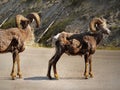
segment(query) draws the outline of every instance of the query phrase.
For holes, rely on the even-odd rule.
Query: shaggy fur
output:
[[[15,65],[17,62],[18,69],[16,70],[18,70],[17,74],[19,77],[20,79],[22,76],[22,74],[20,70],[20,64],[19,53],[24,51],[25,49],[25,42],[26,42],[29,37],[30,39],[31,30],[31,26],[29,25],[30,23],[29,19],[28,19],[21,15],[17,15],[17,19],[21,21],[16,23],[18,23],[17,25],[21,24],[22,26],[22,28],[18,27],[19,28],[15,27],[17,28],[11,28],[3,30],[2,28],[0,31],[0,53],[6,53],[11,52],[13,57],[13,65],[11,75],[13,80],[14,80],[16,76],[15,69]],[[36,20],[37,25],[39,25],[37,22]],[[35,17],[34,15],[33,19]],[[18,18],[19,17],[21,18]]]
[[[57,80],[58,78],[58,76],[56,68],[56,64],[61,56],[62,56],[63,53],[65,53],[69,55],[82,55],[80,56],[84,55],[85,63],[85,70],[84,74],[85,78],[88,78],[88,76],[93,77],[92,68],[92,56],[95,52],[97,46],[102,39],[103,38],[103,34],[110,34],[110,30],[107,27],[105,19],[101,18],[93,18],[93,20],[91,20],[90,24],[90,28],[92,32],[88,32],[77,34],[73,34],[65,32],[58,33],[60,34],[56,36],[59,37],[56,40],[55,44],[56,48],[56,52],[53,57],[49,60],[48,70],[47,75],[49,79],[52,79],[51,74],[51,68],[53,65],[54,75]],[[89,72],[88,69],[88,65],[90,65],[89,68]]]

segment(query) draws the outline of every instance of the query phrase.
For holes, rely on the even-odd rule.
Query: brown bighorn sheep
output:
[[[21,22],[27,19],[29,19],[30,23],[32,23],[33,19],[34,18],[37,23],[36,22],[36,27],[39,27],[40,23],[40,18],[38,14],[39,13],[34,12],[29,14],[26,16],[26,19],[24,16],[20,15],[16,15],[16,16],[15,20],[16,18],[15,22],[16,20],[16,25],[18,28],[22,28],[24,26],[21,26]]]
[[[102,39],[103,38],[103,34],[110,34],[110,30],[107,27],[106,20],[102,18],[93,18],[90,23],[90,30],[93,32],[88,32],[77,34],[70,34],[66,32],[62,32],[55,36],[56,40],[55,44],[56,48],[56,51],[54,55],[49,61],[48,70],[47,75],[49,79],[52,79],[51,74],[51,67],[53,66],[54,75],[57,80],[58,78],[58,76],[56,68],[56,64],[60,58],[63,53],[65,53],[69,55],[82,55],[80,56],[84,55],[85,63],[85,70],[84,75],[86,79],[90,76],[91,77],[93,77],[92,68],[92,56],[95,52],[97,46]],[[89,68],[89,72],[88,69],[88,65],[90,65]]]
[[[13,65],[11,75],[12,79],[14,80],[16,76],[15,69],[15,65],[17,62],[17,71],[18,69],[17,75],[20,77],[18,78],[22,78],[22,74],[20,70],[20,64],[19,53],[24,51],[25,49],[25,44],[26,40],[30,37],[31,31],[31,26],[29,24],[32,22],[30,21],[31,19],[35,19],[37,24],[37,28],[38,27],[40,23],[39,24],[39,20],[38,16],[36,19],[36,16],[32,16],[31,18],[30,20],[24,17],[25,16],[19,15],[15,16],[18,17],[15,19],[19,21],[15,21],[17,22],[17,25],[21,24],[22,28],[16,28],[18,27],[14,28],[11,28],[3,30],[2,28],[0,31],[0,53],[5,53],[10,52],[12,53],[13,61]],[[21,19],[22,16],[22,21]],[[31,15],[33,15],[32,13]]]

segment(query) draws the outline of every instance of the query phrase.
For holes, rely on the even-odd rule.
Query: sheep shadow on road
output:
[[[23,79],[25,80],[50,80],[45,76],[35,76],[33,77],[29,77]]]
[[[47,76],[35,76],[33,77],[29,77],[23,79],[25,80],[50,80]],[[60,77],[59,80],[72,80],[70,79],[79,80],[87,80],[83,77]],[[58,79],[52,78],[51,80],[56,80]]]

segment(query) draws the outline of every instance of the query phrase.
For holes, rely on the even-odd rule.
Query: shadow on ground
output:
[[[43,76],[34,76],[36,77],[32,77],[24,78],[24,80],[49,80],[47,77]]]
[[[45,76],[35,76],[33,77],[28,77],[23,79],[26,80],[58,80],[54,78],[51,79],[47,79],[49,78]],[[71,79],[76,80],[87,80],[83,77],[60,77],[59,80],[73,80]]]

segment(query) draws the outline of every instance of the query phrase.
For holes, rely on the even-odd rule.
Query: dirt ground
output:
[[[46,76],[48,66],[48,62],[54,53],[55,52],[53,48],[39,48],[27,47],[27,48],[24,52],[20,54],[21,64],[21,69],[23,74],[23,78],[21,79],[11,80],[10,75],[12,67],[12,56],[10,53],[4,54],[0,54],[0,90],[120,90],[120,51],[108,50],[97,50],[95,54],[93,56],[93,66],[94,78],[86,79],[85,80],[83,75],[84,71],[84,61],[83,57],[79,56],[69,56],[65,54],[61,57],[59,61],[58,60],[57,68],[59,75],[60,79],[58,80],[49,80]]]

